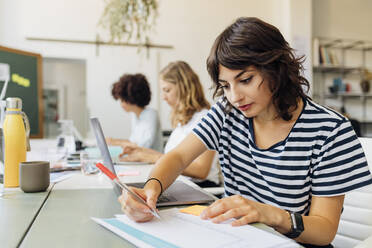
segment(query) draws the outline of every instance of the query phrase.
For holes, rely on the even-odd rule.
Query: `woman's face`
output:
[[[177,106],[179,98],[178,95],[178,89],[175,84],[167,82],[161,79],[160,80],[160,85],[162,93],[163,98],[164,102],[165,100],[171,108],[175,108]]]
[[[272,102],[272,94],[268,86],[268,82],[263,77],[259,71],[253,66],[249,66],[243,70],[232,70],[220,65],[219,68],[219,82],[228,100],[233,106],[241,111],[247,118],[261,116],[270,118],[274,113],[273,112],[274,108]]]

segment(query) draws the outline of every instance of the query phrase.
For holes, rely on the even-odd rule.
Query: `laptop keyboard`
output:
[[[176,201],[176,198],[173,197],[166,192],[162,192],[164,193],[159,197],[158,202],[163,203],[163,202],[167,202]]]
[[[159,197],[157,202],[161,203],[168,202],[176,201],[176,198],[172,196],[168,193],[165,191],[166,192],[162,192],[164,193]],[[145,183],[130,183],[127,185],[136,187],[140,188],[143,188],[144,184]]]

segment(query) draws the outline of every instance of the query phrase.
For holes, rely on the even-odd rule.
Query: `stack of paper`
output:
[[[134,222],[124,215],[119,215],[111,219],[105,219],[91,218],[96,222],[137,246],[142,247],[168,248],[181,247],[208,247],[212,248],[216,247],[242,248],[253,247],[267,248],[271,247],[280,248],[300,247],[297,243],[285,237],[279,236],[259,229],[250,225],[246,225],[238,227],[233,227],[230,225],[231,221],[225,223],[217,224],[213,223],[209,220],[203,220],[198,216],[182,213],[177,208],[165,210],[160,212],[161,219],[154,218],[151,222],[139,223]]]

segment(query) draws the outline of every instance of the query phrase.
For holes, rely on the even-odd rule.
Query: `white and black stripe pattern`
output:
[[[363,150],[349,121],[339,113],[308,100],[304,100],[304,108],[300,116],[286,139],[265,150],[257,148],[254,142],[254,132],[251,118],[247,118],[239,111],[233,108],[228,114],[224,113],[225,103],[220,99],[194,129],[193,131],[209,149],[217,150],[225,180],[225,192],[227,196],[238,194],[257,201],[273,205],[288,210],[304,214],[308,213],[310,205],[311,195],[318,196],[330,196],[341,195],[347,192],[372,183],[371,177]]]

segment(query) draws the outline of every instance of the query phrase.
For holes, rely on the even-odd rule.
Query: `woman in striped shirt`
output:
[[[297,58],[277,28],[256,18],[241,18],[224,30],[216,39],[207,61],[207,68],[215,87],[215,96],[220,96],[219,100],[180,145],[160,159],[144,189],[134,189],[147,201],[150,206],[155,207],[156,200],[163,189],[167,188],[190,162],[207,149],[218,151],[224,177],[225,197],[215,202],[202,213],[201,217],[218,223],[235,218],[231,225],[236,226],[260,222],[272,227],[307,247],[329,247],[336,234],[344,200],[345,193],[372,183],[371,177],[363,150],[348,120],[339,113],[313,102],[305,93],[303,88],[309,88],[309,82],[301,75],[303,58]],[[145,208],[130,197],[125,195],[119,199],[126,214],[136,221],[147,221],[153,217]]]

